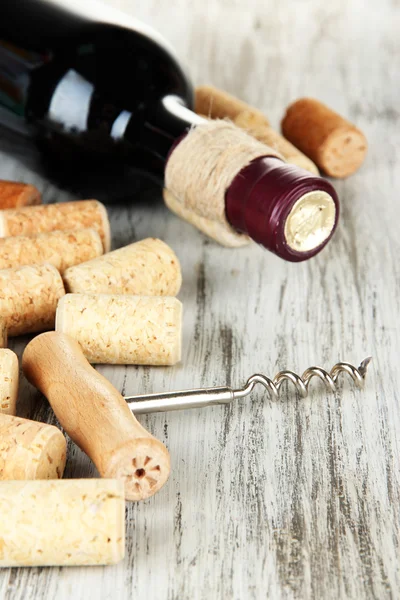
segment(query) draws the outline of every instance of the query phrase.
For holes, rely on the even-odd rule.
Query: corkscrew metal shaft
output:
[[[242,389],[233,389],[229,387],[221,387],[205,388],[125,397],[131,411],[136,414],[168,411],[202,407],[228,403],[248,396],[252,391],[257,383],[263,385],[270,393],[273,398],[277,400],[282,383],[286,380],[292,383],[301,397],[307,397],[310,382],[313,377],[317,377],[323,381],[329,391],[335,391],[338,377],[342,372],[348,374],[359,389],[363,388],[368,366],[371,360],[371,356],[362,361],[358,368],[346,362],[340,362],[334,365],[330,372],[315,366],[309,368],[300,376],[292,371],[287,370],[281,371],[272,379],[262,374],[255,374],[250,377]]]

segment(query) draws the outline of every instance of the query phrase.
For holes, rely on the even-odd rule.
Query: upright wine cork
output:
[[[35,566],[107,565],[116,563],[123,559],[125,547],[125,507],[123,483],[117,480],[97,479],[72,479],[57,481],[9,481],[0,483],[0,567]]]
[[[285,137],[310,158],[327,174],[333,177],[347,177],[356,171],[361,165],[366,155],[367,149],[367,141],[364,135],[357,127],[317,100],[310,98],[304,98],[298,100],[289,106],[282,122],[282,130]]]
[[[67,447],[65,437],[57,427],[43,423],[8,415],[0,414],[0,480],[60,479],[61,479],[65,468]]]
[[[182,279],[180,266],[178,258],[170,247],[159,239],[147,238],[104,255],[66,270],[63,277],[67,290],[74,293],[94,293],[127,294],[153,296],[175,296],[180,290]]]
[[[65,293],[64,287],[60,274],[56,268],[48,264],[44,264],[0,270],[0,314],[6,324],[9,336],[13,336],[42,331],[54,328],[56,310],[58,301]]]
[[[4,209],[41,204],[42,201],[41,194],[35,186],[28,184],[3,180],[0,180],[0,209]]]
[[[6,322],[0,315],[0,348],[6,348],[8,343],[8,335]]]
[[[105,206],[96,200],[86,200],[37,206],[25,207],[18,209],[9,209],[0,212],[0,237],[28,235],[58,230],[95,229],[99,234],[103,243],[104,251],[108,252],[110,248],[110,227]]]
[[[16,405],[18,393],[19,369],[18,357],[14,352],[6,348],[0,348],[0,413],[11,415],[16,415]]]
[[[118,295],[67,294],[59,301],[56,318],[56,330],[66,334],[78,341],[87,360],[92,363],[162,365],[173,365],[181,359],[181,303],[174,297],[153,297]]]
[[[82,229],[78,230],[64,231],[60,230],[28,236],[17,236],[0,238],[0,269],[28,265],[50,263],[62,273],[65,269],[99,256],[103,255],[103,245],[98,232],[93,229]]]
[[[318,176],[320,172],[314,162],[309,159],[306,155],[301,152],[292,144],[276,131],[268,126],[258,125],[254,126],[249,118],[247,113],[241,113],[233,120],[236,125],[244,129],[251,135],[261,142],[271,147],[280,153],[287,162],[298,166]]]
[[[205,115],[214,119],[223,118],[229,118],[233,120],[240,114],[245,115],[248,123],[247,127],[264,126],[269,126],[269,120],[262,112],[248,104],[221,90],[210,85],[204,85],[196,88],[195,95],[195,109],[198,114]]]

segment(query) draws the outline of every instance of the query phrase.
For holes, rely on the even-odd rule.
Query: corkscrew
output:
[[[317,366],[313,366],[305,370],[301,376],[290,370],[282,370],[272,379],[262,374],[254,374],[247,381],[243,388],[235,389],[228,387],[222,387],[202,388],[124,397],[131,411],[136,414],[159,412],[203,407],[230,403],[235,400],[247,397],[253,390],[256,384],[261,384],[271,395],[273,399],[277,399],[284,380],[292,383],[295,389],[303,399],[308,395],[310,382],[315,376],[323,381],[327,389],[331,392],[335,391],[338,378],[341,373],[347,373],[359,389],[363,389],[368,366],[372,358],[367,356],[361,363],[358,368],[346,362],[337,362],[329,372]]]

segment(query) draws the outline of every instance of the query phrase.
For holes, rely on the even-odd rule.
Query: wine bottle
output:
[[[1,0],[0,9],[0,121],[8,127],[35,138],[51,160],[64,161],[72,156],[83,170],[86,160],[96,161],[100,167],[115,162],[124,162],[165,177],[165,201],[170,208],[222,243],[233,246],[245,243],[249,237],[285,259],[295,261],[307,259],[319,252],[330,239],[337,224],[339,209],[337,196],[329,182],[286,163],[271,149],[257,142],[232,125],[208,121],[193,112],[193,90],[190,80],[169,46],[158,34],[138,21],[95,0],[30,0],[21,6],[17,0]],[[224,187],[214,194],[213,179],[217,170]]]

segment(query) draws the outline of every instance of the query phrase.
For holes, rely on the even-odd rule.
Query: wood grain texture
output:
[[[210,82],[265,110],[275,128],[289,103],[300,96],[315,96],[354,122],[366,133],[370,148],[365,165],[351,179],[334,183],[342,201],[342,220],[334,240],[319,256],[304,264],[288,264],[255,246],[234,250],[222,249],[167,211],[161,203],[160,191],[144,180],[132,179],[128,205],[118,203],[110,208],[114,247],[150,236],[160,237],[173,247],[182,263],[183,273],[184,336],[183,363],[173,368],[107,367],[98,368],[124,395],[205,385],[241,384],[256,370],[271,375],[285,367],[301,371],[313,364],[330,367],[340,358],[357,364],[368,353],[375,358],[363,393],[346,382],[339,394],[329,395],[316,384],[314,395],[303,401],[290,392],[275,403],[257,389],[249,400],[231,406],[141,417],[141,423],[166,444],[172,457],[172,474],[168,484],[148,502],[127,507],[127,556],[122,564],[108,568],[7,570],[0,571],[0,597],[9,600],[105,598],[167,600],[341,598],[359,599],[400,597],[399,364],[400,254],[398,192],[400,187],[399,110],[400,5],[398,1],[383,0],[377,5],[359,0],[316,1],[248,0],[177,0],[173,2],[120,0],[117,4],[162,31],[186,62],[197,84]],[[0,136],[0,178],[24,180],[38,186],[46,202],[75,198],[71,192],[59,189],[46,178],[35,151],[10,136]],[[24,380],[21,385],[19,413],[53,423],[55,419],[45,402]],[[68,477],[94,476],[94,468],[77,448],[71,444],[66,473]],[[99,186],[111,203],[126,193],[104,179]],[[24,342],[11,342],[20,353]]]

